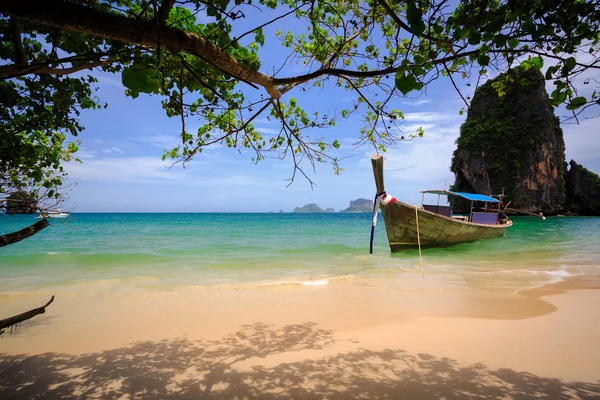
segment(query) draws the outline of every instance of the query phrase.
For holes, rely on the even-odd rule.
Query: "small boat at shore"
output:
[[[499,200],[491,197],[478,194],[455,192],[444,190],[429,190],[423,192],[423,199],[425,194],[431,194],[438,195],[438,200],[436,205],[423,204],[419,206],[414,206],[397,200],[390,195],[386,193],[383,178],[383,157],[374,154],[371,159],[377,191],[374,216],[374,225],[377,214],[377,208],[381,209],[391,251],[396,252],[407,248],[424,247],[443,247],[465,242],[470,242],[478,240],[503,236],[507,228],[512,226],[512,221],[501,212],[501,204]],[[455,214],[451,206],[440,205],[440,199],[442,195],[452,197],[459,197],[471,202],[471,208],[468,214]],[[478,203],[486,203],[481,211],[477,211],[473,206]],[[491,205],[498,205],[492,209]]]
[[[40,219],[47,218],[52,218],[56,219],[65,218],[69,217],[70,213],[64,212],[59,209],[55,210],[39,211],[38,215],[36,218]]]

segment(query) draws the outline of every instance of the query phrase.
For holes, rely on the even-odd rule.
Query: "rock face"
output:
[[[24,192],[18,192],[14,193],[8,197],[6,205],[6,214],[35,214],[37,207],[37,202],[28,193]]]
[[[454,190],[492,195],[504,193],[507,200],[512,200],[510,207],[532,212],[542,211],[546,214],[555,214],[561,211],[566,200],[565,189],[565,164],[564,156],[565,146],[559,122],[548,102],[544,79],[540,72],[534,68],[527,70],[519,67],[482,85],[475,93],[466,121],[461,127],[456,149],[452,158],[451,170],[455,175]]]
[[[293,212],[298,213],[319,213],[326,212],[313,202],[302,207],[296,207]]]
[[[373,201],[371,200],[366,199],[362,198],[360,198],[353,201],[350,201],[350,205],[349,208],[339,211],[342,212],[352,212],[356,213],[369,212],[373,212]]]
[[[566,208],[570,213],[588,215],[600,215],[600,177],[582,166],[571,160],[569,164],[570,168],[566,176]]]

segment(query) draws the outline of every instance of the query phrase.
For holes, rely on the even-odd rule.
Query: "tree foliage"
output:
[[[446,0],[235,0],[117,0],[91,1],[3,0],[0,4],[0,55],[5,64],[0,69],[2,102],[0,127],[2,179],[12,185],[43,187],[55,194],[62,181],[62,162],[71,158],[78,145],[66,141],[82,132],[77,118],[81,109],[94,109],[103,106],[93,93],[97,80],[89,73],[93,68],[120,75],[128,95],[134,98],[147,93],[160,95],[166,116],[181,118],[181,144],[163,157],[186,162],[211,145],[253,149],[255,162],[268,156],[293,158],[295,170],[304,174],[303,163],[330,162],[339,171],[335,150],[341,146],[337,140],[322,137],[317,129],[335,125],[337,121],[356,113],[364,120],[355,144],[370,144],[380,152],[395,141],[421,135],[422,131],[402,133],[400,126],[403,116],[394,98],[418,93],[440,77],[451,81],[468,105],[469,99],[458,90],[466,86],[477,86],[492,71],[503,71],[522,63],[538,70],[546,62],[546,79],[553,80],[556,88],[550,97],[553,105],[565,104],[573,112],[598,103],[597,93],[582,94],[576,78],[589,69],[599,69],[600,9],[598,0],[461,0],[453,3]],[[293,95],[314,87],[348,91],[355,101],[350,107],[329,112],[309,111],[309,104],[301,104]],[[274,72],[261,69],[259,49],[277,40],[289,55]],[[253,126],[260,115],[279,123],[279,134],[270,137]],[[246,23],[257,21],[253,28],[242,33],[233,28],[248,15],[255,16]],[[202,125],[197,131],[188,131],[185,121],[199,119]],[[303,64],[306,71],[293,75],[290,65]],[[275,37],[265,37],[264,27],[278,28]],[[256,19],[256,9],[263,11],[261,21]]]

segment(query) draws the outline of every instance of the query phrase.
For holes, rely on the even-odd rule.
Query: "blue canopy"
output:
[[[441,195],[452,195],[461,197],[471,201],[478,201],[495,203],[499,203],[499,200],[491,197],[479,194],[459,192],[455,192],[443,190],[428,190],[420,193],[436,194]]]

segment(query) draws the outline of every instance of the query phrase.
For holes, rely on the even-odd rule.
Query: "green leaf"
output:
[[[255,41],[261,45],[262,46],[264,46],[265,41],[265,37],[263,33],[262,28],[258,28],[260,29],[256,29],[254,33],[255,39]]]
[[[569,57],[569,58],[565,60],[565,68],[569,71],[570,71],[574,69],[576,65],[576,59],[573,57]]]
[[[420,90],[423,86],[423,84],[417,81],[416,77],[412,74],[407,73],[403,71],[397,71],[395,79],[395,85],[398,90],[404,95],[405,95],[414,90]]]
[[[541,56],[531,57],[530,61],[536,69],[540,70],[543,66],[543,60]]]
[[[559,66],[550,66],[546,72],[545,76],[546,80],[548,80],[552,79],[552,75],[559,69]]]
[[[508,44],[510,48],[516,48],[519,44],[519,40],[514,38],[508,41]]]
[[[485,66],[489,65],[490,60],[490,56],[489,56],[486,54],[480,54],[478,58],[478,62],[480,66]]]
[[[469,35],[468,42],[468,43],[472,45],[476,45],[480,43],[481,41],[481,33],[478,32],[478,31],[474,31]]]
[[[582,106],[587,103],[587,99],[584,97],[575,97],[577,98],[573,98],[569,104],[566,107],[567,110],[574,110]]]
[[[420,76],[425,74],[426,73],[425,69],[418,65],[416,65],[412,67],[412,71],[415,76]]]
[[[408,1],[406,7],[406,11],[407,21],[412,31],[416,36],[420,36],[424,32],[426,28],[425,24],[422,20],[422,12],[414,0],[412,1]]]
[[[141,93],[156,93],[160,86],[160,74],[155,68],[141,68],[133,66],[124,69],[122,73],[122,84],[133,92]]]

